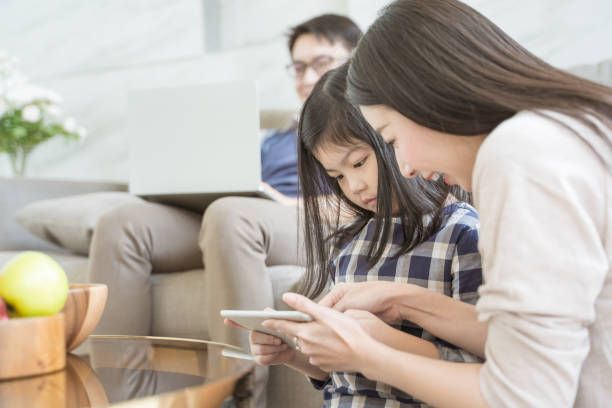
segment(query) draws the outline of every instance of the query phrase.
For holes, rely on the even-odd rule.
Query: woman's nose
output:
[[[402,174],[405,178],[413,178],[417,176],[418,172],[409,165],[407,164],[403,164],[400,168],[400,170]]]
[[[418,172],[409,165],[402,160],[399,157],[397,149],[395,149],[395,153],[396,161],[397,162],[400,169],[400,171],[403,177],[408,178],[413,178],[417,176]]]

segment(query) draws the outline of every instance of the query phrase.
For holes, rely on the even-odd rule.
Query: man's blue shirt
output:
[[[283,194],[290,197],[297,197],[298,193],[297,149],[297,135],[296,130],[293,126],[292,128],[283,130],[277,130],[264,138],[261,145],[261,176],[262,180]]]

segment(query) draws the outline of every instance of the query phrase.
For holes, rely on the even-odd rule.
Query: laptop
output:
[[[239,81],[226,83],[218,83],[129,91],[128,96],[128,117],[130,164],[129,192],[148,200],[182,207],[201,212],[215,199],[225,196],[270,197],[260,189],[261,175],[259,115],[257,89],[255,81]]]

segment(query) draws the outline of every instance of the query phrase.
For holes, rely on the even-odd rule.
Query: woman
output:
[[[371,27],[356,50],[349,72],[348,94],[380,136],[395,147],[398,164],[405,177],[440,173],[449,184],[458,184],[472,192],[481,221],[479,249],[483,258],[483,282],[477,309],[483,335],[467,339],[464,332],[451,329],[454,316],[474,321],[470,310],[454,311],[443,303],[439,309],[434,301],[420,306],[417,299],[403,296],[411,287],[372,285],[340,287],[324,301],[340,309],[363,308],[374,313],[398,314],[406,318],[430,311],[446,331],[446,339],[476,353],[465,342],[486,353],[485,364],[454,364],[396,351],[373,340],[351,318],[292,294],[286,296],[287,303],[333,329],[334,336],[308,341],[302,349],[315,355],[326,347],[343,345],[343,352],[317,360],[324,369],[354,369],[375,380],[387,382],[437,407],[607,406],[612,395],[612,208],[610,193],[612,189],[612,90],[555,69],[528,52],[487,19],[464,4],[454,0],[402,1],[391,4]],[[302,338],[303,326],[271,321],[268,325]]]

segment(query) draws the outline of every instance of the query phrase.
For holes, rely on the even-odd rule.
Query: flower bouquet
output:
[[[17,59],[0,50],[0,153],[5,153],[9,156],[14,175],[21,176],[25,174],[27,159],[32,150],[40,143],[56,136],[74,140],[85,137],[85,130],[77,125],[76,121],[69,117],[62,120],[59,106],[62,101],[61,97],[53,91],[30,84],[26,78],[19,72]]]

